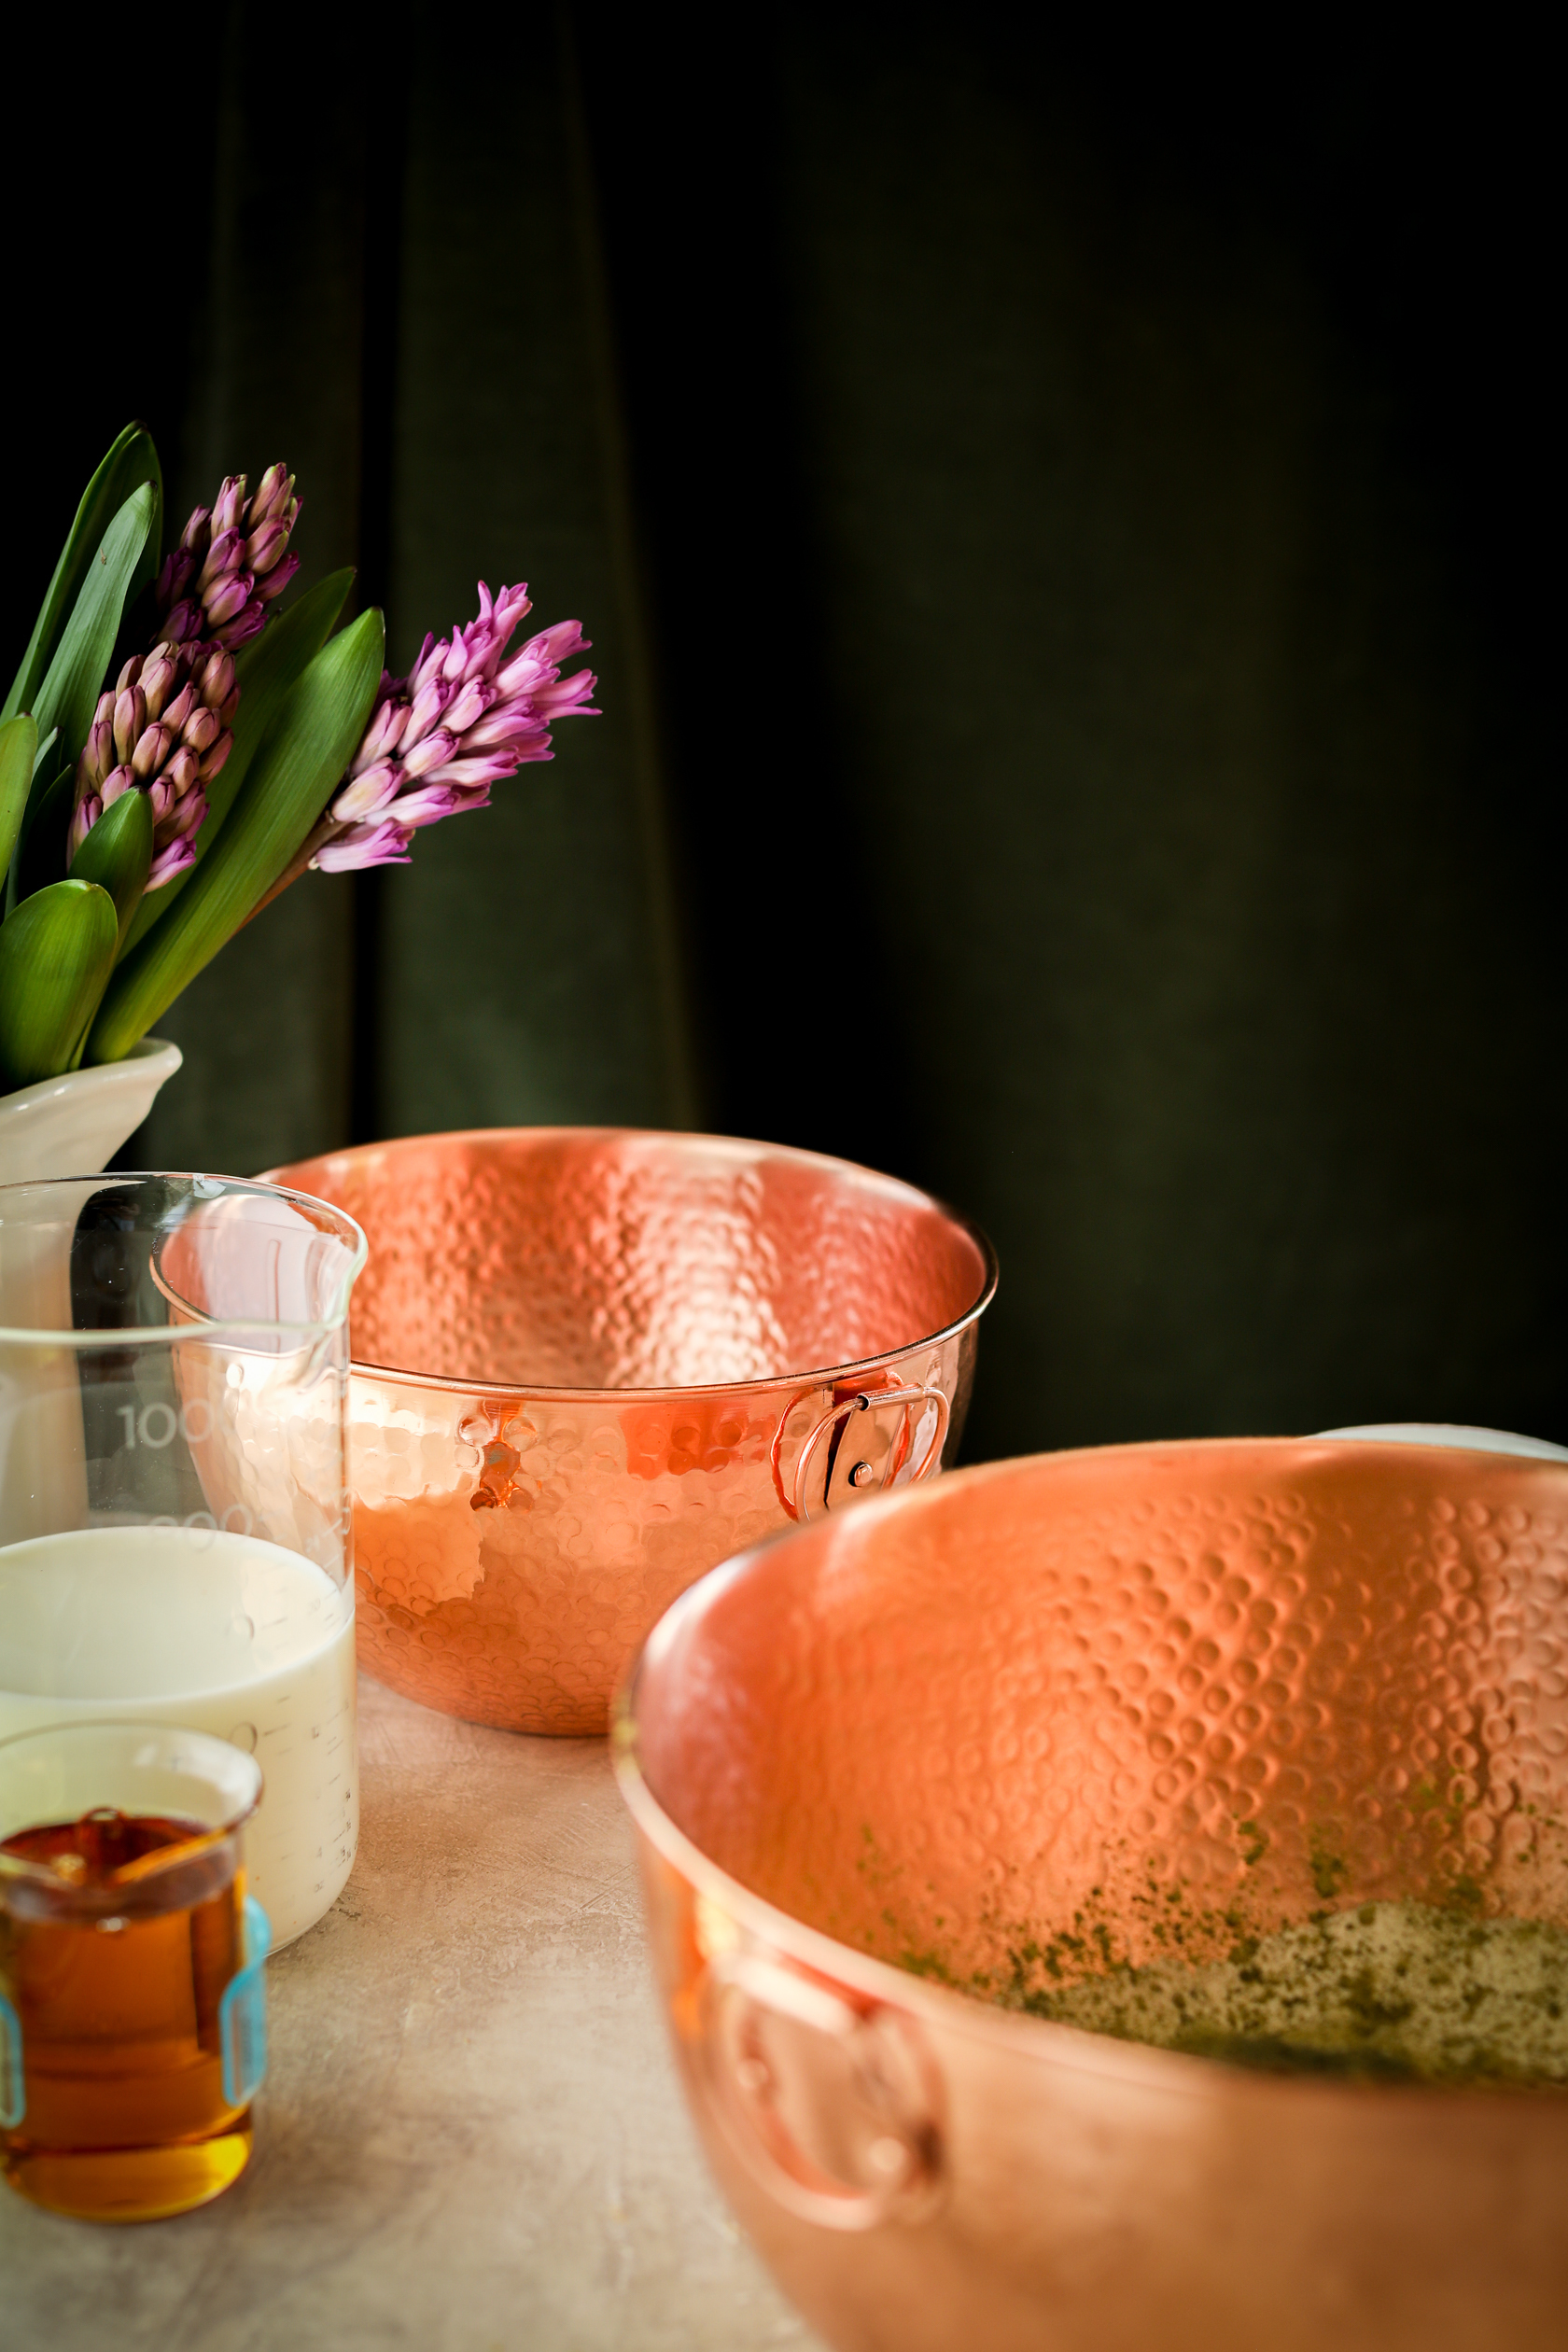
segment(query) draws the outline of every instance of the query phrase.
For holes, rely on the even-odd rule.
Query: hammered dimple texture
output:
[[[962,1227],[913,1188],[836,1162],[722,1140],[619,1132],[543,1129],[420,1139],[328,1156],[283,1174],[349,1211],[371,1238],[371,1257],[353,1299],[354,1359],[360,1364],[517,1388],[656,1389],[757,1380],[843,1366],[906,1349],[954,1323],[975,1305],[986,1277],[980,1250]]]
[[[200,1340],[178,1345],[172,1362],[189,1451],[210,1511],[218,1527],[281,1545],[312,1560],[342,1586],[346,1580],[350,1514],[344,1473],[347,1336],[341,1330],[303,1351],[266,1355]]]
[[[371,1253],[353,1303],[350,1435],[360,1660],[371,1673],[426,1703],[501,1728],[560,1733],[601,1732],[619,1675],[668,1603],[717,1561],[787,1525],[801,1449],[820,1415],[859,1390],[940,1387],[953,1407],[944,1454],[956,1449],[973,1374],[974,1322],[988,1283],[986,1256],[963,1227],[911,1188],[814,1156],[699,1138],[527,1129],[374,1146],[278,1171],[279,1179],[343,1207],[366,1228]],[[855,1508],[852,1471],[905,1478],[924,1449],[917,1415],[873,1406],[836,1451],[820,1445],[811,1465],[817,1505]],[[879,1359],[846,1382],[832,1369]]]
[[[861,1951],[969,1981],[1045,1937],[1091,1936],[1085,1965],[1155,1957],[1176,1923],[1194,1955],[1332,1904],[1406,1895],[1568,1924],[1568,1470],[1543,1463],[1385,1444],[1261,1441],[1045,1457],[960,1475],[880,1512],[804,1532],[673,1628],[638,1689],[638,1744],[651,1787],[679,1827],[727,1871],[786,1911]]]

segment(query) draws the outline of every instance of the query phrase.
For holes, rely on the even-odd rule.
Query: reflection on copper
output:
[[[423,1702],[485,1723],[531,1731],[602,1732],[618,1675],[663,1609],[707,1567],[802,1516],[834,1514],[939,1467],[958,1445],[973,1379],[978,1319],[996,1281],[989,1248],[971,1228],[912,1186],[814,1155],[704,1137],[590,1129],[521,1129],[416,1139],[335,1154],[273,1174],[354,1215],[371,1248],[353,1305],[350,1442],[361,1663],[377,1677]]]
[[[651,1638],[621,1709],[618,1769],[637,1822],[654,1957],[688,2096],[720,2181],[777,2277],[830,2344],[856,2352],[1132,2352],[1155,2343],[1222,2352],[1547,2352],[1568,2340],[1568,2092],[1441,2089],[1274,2076],[1073,2031],[962,1991],[1061,1931],[1100,1931],[1116,1959],[1151,1957],[1173,1905],[1197,1939],[1267,1931],[1332,1907],[1401,1896],[1568,1926],[1568,1468],[1542,1462],[1375,1442],[1266,1440],[1138,1446],[987,1465],[807,1529],[720,1570],[678,1603]]]

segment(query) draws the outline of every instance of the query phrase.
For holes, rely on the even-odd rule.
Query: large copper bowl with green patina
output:
[[[677,1603],[653,1635],[622,1701],[618,1766],[638,1833],[655,1962],[688,2096],[720,2181],[779,2281],[842,2352],[1559,2352],[1568,2334],[1568,2089],[1519,2086],[1483,2004],[1460,2019],[1470,2074],[1423,2079],[1383,2062],[1396,2001],[1349,1986],[1346,2038],[1315,2071],[1273,2050],[1155,2047],[1061,2022],[1067,1998],[1124,1987],[1171,1963],[1238,1973],[1269,1937],[1333,1938],[1408,1911],[1468,1956],[1504,1917],[1548,1952],[1539,1997],[1550,2000],[1568,1924],[1568,1464],[1470,1450],[1339,1438],[1130,1446],[977,1467],[787,1536],[716,1571]]]

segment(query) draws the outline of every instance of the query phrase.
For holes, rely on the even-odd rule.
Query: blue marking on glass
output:
[[[271,1927],[265,1911],[254,1897],[246,1897],[244,1909],[245,1965],[230,1982],[221,1998],[218,2014],[224,2100],[231,2108],[249,2105],[265,2077],[267,2063],[265,1962],[271,1944]]]
[[[21,2028],[15,2008],[4,1994],[0,1994],[0,2128],[14,2129],[22,2121],[26,2109],[26,2102]]]

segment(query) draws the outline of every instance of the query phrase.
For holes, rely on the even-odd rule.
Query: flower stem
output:
[[[321,819],[278,878],[258,901],[238,927],[242,931],[307,871],[317,850],[342,828],[329,814]]]

